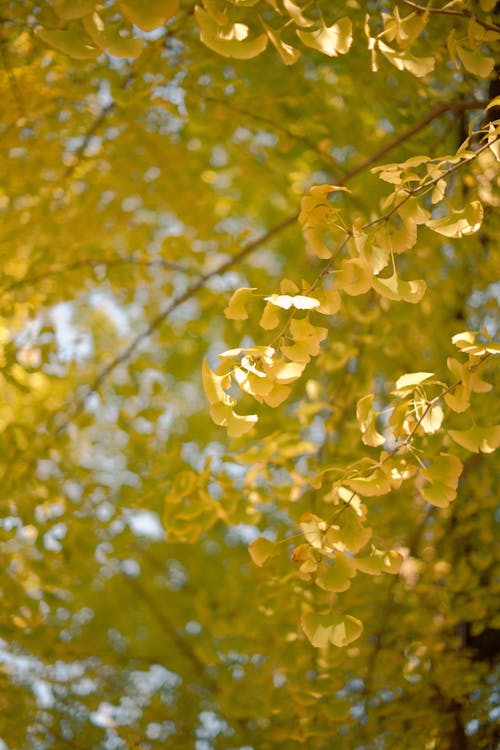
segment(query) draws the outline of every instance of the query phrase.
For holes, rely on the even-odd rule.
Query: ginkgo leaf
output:
[[[210,407],[210,414],[214,422],[221,426],[227,427],[227,432],[229,437],[239,437],[250,431],[258,421],[258,417],[254,414],[248,415],[240,415],[234,412],[231,406],[220,402],[218,403],[212,403]]]
[[[224,311],[225,317],[229,319],[242,320],[249,318],[246,309],[246,305],[256,289],[257,288],[244,288],[244,287],[236,290],[231,297]]]
[[[493,70],[495,63],[494,58],[485,56],[478,52],[469,50],[458,44],[456,46],[456,53],[466,70],[479,77],[486,78],[490,76]]]
[[[378,414],[373,408],[374,394],[368,394],[357,401],[356,415],[362,434],[362,440],[365,445],[376,447],[382,445],[385,441],[384,436],[376,431],[376,419]]]
[[[312,612],[304,615],[301,622],[303,630],[311,644],[317,648],[324,648],[329,644],[339,647],[343,647],[348,645],[357,639],[361,635],[363,628],[362,622],[350,615],[341,615],[330,613],[323,614]]]
[[[308,19],[303,15],[300,7],[295,4],[292,0],[283,0],[283,5],[286,10],[296,25],[300,27],[306,28],[314,25],[314,21]]]
[[[372,529],[362,525],[354,509],[349,506],[345,508],[339,519],[339,539],[351,553],[355,554],[365,546],[372,537]]]
[[[287,65],[292,65],[297,62],[301,55],[301,52],[291,45],[283,41],[279,32],[276,31],[263,24],[267,34],[271,42],[278,52],[283,62]]]
[[[407,373],[401,376],[396,382],[396,392],[400,392],[403,393],[409,390],[413,390],[423,382],[434,376],[434,373],[428,372],[415,372],[413,373]]]
[[[293,362],[287,362],[283,360],[277,360],[271,365],[265,365],[265,370],[268,376],[275,380],[278,384],[288,384],[298,379],[302,374],[305,367],[305,363]]]
[[[304,44],[325,54],[332,57],[347,53],[352,43],[352,23],[349,17],[343,17],[336,23],[328,28],[323,22],[319,29],[310,32],[306,31],[296,30],[297,34]]]
[[[142,0],[119,0],[119,7],[127,19],[144,31],[151,31],[159,27],[176,14],[179,8],[180,0],[147,0],[147,3]]]
[[[337,550],[333,562],[324,561],[318,570],[318,574],[315,580],[316,584],[321,588],[327,591],[340,592],[348,590],[351,584],[351,580],[356,574],[356,566],[352,558]]]
[[[119,58],[133,58],[138,56],[141,52],[144,45],[144,40],[131,37],[125,37],[121,35],[122,27],[118,24],[105,24],[97,12],[95,12],[84,17],[83,21],[85,29],[95,44],[112,56]]]
[[[372,273],[370,267],[360,258],[343,260],[335,277],[335,284],[336,288],[342,290],[352,297],[366,293],[372,287]]]
[[[280,405],[287,399],[291,392],[291,387],[278,383],[274,383],[272,390],[267,394],[263,398],[264,403],[274,408],[278,407]]]
[[[420,421],[420,426],[426,434],[433,434],[437,432],[441,426],[444,416],[443,409],[438,405],[433,405],[431,408],[427,409]]]
[[[338,312],[341,306],[341,297],[339,293],[336,289],[332,289],[328,290],[315,290],[314,293],[315,297],[320,304],[316,309],[316,311],[326,315],[333,315]]]
[[[350,489],[359,494],[366,497],[386,495],[391,489],[390,484],[385,474],[379,469],[367,477],[356,477],[346,480],[345,483]]]
[[[387,278],[373,277],[372,282],[373,289],[382,296],[394,301],[405,301],[414,304],[418,303],[422,298],[425,293],[427,286],[425,280],[402,281],[395,272],[391,277]]]
[[[211,404],[215,404],[220,402],[230,406],[235,405],[235,400],[224,391],[231,386],[230,376],[226,374],[221,376],[212,371],[207,362],[203,359],[202,370],[202,377],[204,390],[207,397]]]
[[[246,24],[230,22],[223,26],[219,26],[209,14],[199,6],[195,7],[195,17],[200,29],[200,38],[205,45],[222,56],[238,59],[250,59],[259,55],[266,48],[268,39],[267,33],[253,38],[249,37],[250,31]]]
[[[474,426],[467,430],[449,430],[448,433],[453,440],[463,447],[470,451],[478,453],[490,453],[497,449],[500,445],[500,425],[485,427]]]
[[[280,318],[276,310],[276,306],[271,302],[267,302],[260,320],[260,326],[265,330],[272,330],[278,326],[280,322]]]
[[[249,545],[248,550],[253,561],[258,567],[262,567],[267,560],[278,555],[279,554],[279,550],[275,544],[264,537],[259,537]]]
[[[446,508],[450,502],[455,499],[458,485],[459,478],[463,469],[463,464],[457,457],[451,454],[442,453],[434,458],[431,464],[428,468],[422,470],[422,476],[426,479],[429,484],[425,485],[421,491],[423,496],[428,502],[437,507]]]
[[[358,570],[369,575],[378,575],[382,573],[396,574],[399,570],[403,559],[402,555],[398,552],[394,550],[385,551],[379,550],[372,546],[370,555],[362,557],[355,557],[354,563]]]
[[[72,58],[79,60],[83,60],[94,59],[100,55],[102,50],[94,42],[83,29],[78,31],[74,30],[52,30],[41,28],[36,31],[37,36],[45,42],[56,49]]]
[[[66,20],[71,20],[80,18],[94,11],[96,3],[96,0],[52,0],[52,5],[57,15]]]
[[[316,299],[308,296],[300,295],[282,295],[272,294],[264,299],[274,305],[283,309],[287,310],[293,307],[299,310],[306,310],[313,309],[319,306],[320,302]]]
[[[462,209],[458,210],[454,210],[449,214],[441,218],[428,221],[426,225],[434,231],[444,236],[449,237],[458,238],[475,232],[480,228],[483,217],[483,209],[480,201],[472,201]]]

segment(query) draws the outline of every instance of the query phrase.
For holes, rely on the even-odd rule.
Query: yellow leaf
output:
[[[207,397],[211,404],[222,403],[231,406],[235,404],[235,400],[226,393],[225,389],[230,387],[231,383],[230,376],[226,374],[221,376],[212,371],[204,359],[202,366],[202,378],[204,390]]]
[[[245,307],[251,297],[256,288],[238,288],[233,294],[224,310],[224,314],[226,318],[230,319],[243,320],[248,318],[248,314]]]
[[[455,456],[450,454],[442,453],[434,458],[430,467],[422,470],[422,476],[426,479],[429,484],[425,485],[421,491],[423,496],[428,502],[437,507],[443,508],[447,507],[450,502],[455,499],[459,478],[463,469],[463,463]]]
[[[253,38],[249,38],[249,28],[243,23],[229,23],[221,27],[200,5],[195,7],[195,17],[200,29],[200,39],[209,48],[223,56],[238,59],[250,59],[259,55],[266,48],[268,39],[267,35],[263,34]]]
[[[356,296],[366,293],[372,287],[372,273],[369,266],[359,258],[348,259],[343,260],[338,271],[335,276],[335,287],[347,293],[349,296]]]
[[[316,309],[316,311],[326,315],[332,315],[338,312],[341,306],[341,297],[337,290],[333,289],[328,290],[314,290],[315,297],[320,304]]]
[[[159,27],[176,14],[179,8],[179,0],[146,0],[120,0],[119,5],[120,9],[127,19],[144,31],[151,31]]]
[[[415,372],[413,373],[407,373],[401,376],[396,382],[396,392],[401,392],[403,393],[409,390],[412,390],[425,381],[434,376],[434,373],[428,372]]]
[[[39,29],[35,32],[40,39],[61,52],[75,59],[81,60],[94,59],[101,54],[101,49],[95,45],[92,39],[83,30],[79,31],[71,30],[57,30]]]
[[[359,570],[369,575],[378,575],[382,573],[397,574],[403,559],[402,555],[394,550],[387,551],[379,550],[372,546],[371,554],[366,557],[359,557],[355,558],[354,563]]]
[[[379,496],[387,494],[391,489],[390,483],[384,473],[379,469],[373,472],[369,477],[356,477],[345,481],[345,484],[353,491],[363,496]]]
[[[365,445],[376,447],[383,444],[385,440],[384,436],[377,432],[376,427],[376,418],[378,414],[373,408],[373,404],[374,394],[369,394],[358,400],[356,412],[357,418],[362,434],[362,440]]]
[[[449,430],[448,433],[453,440],[466,449],[473,452],[491,453],[499,447],[500,443],[500,425],[488,427],[480,427],[474,426],[467,430],[460,431],[456,430]]]
[[[285,401],[291,393],[291,387],[277,383],[275,383],[272,388],[271,392],[263,397],[263,401],[268,405],[275,408]]]
[[[266,32],[271,42],[278,52],[283,62],[287,65],[292,65],[300,58],[301,54],[299,50],[284,42],[281,38],[280,33],[263,24],[266,30]]]
[[[424,280],[415,280],[407,282],[402,280],[394,273],[391,277],[387,278],[373,277],[372,284],[374,290],[382,296],[394,301],[404,301],[415,304],[419,302],[425,293],[427,286]]]
[[[283,5],[286,10],[296,25],[302,27],[306,28],[314,25],[314,21],[307,19],[302,13],[300,7],[295,4],[292,0],[283,0]]]
[[[332,644],[338,647],[343,647],[358,639],[363,630],[363,625],[359,620],[349,615],[323,614],[311,612],[303,616],[301,623],[305,634],[313,646],[317,648],[325,648],[328,644]]]
[[[356,567],[352,559],[340,551],[336,551],[333,562],[328,563],[325,559],[318,570],[318,574],[315,580],[316,584],[321,588],[327,591],[336,592],[340,592],[348,590],[351,584],[350,579],[356,576]]]
[[[328,28],[323,22],[319,29],[310,32],[298,30],[295,31],[305,45],[317,50],[331,57],[347,53],[352,43],[352,24],[350,18],[344,16],[335,24]]]
[[[258,567],[262,567],[267,560],[278,555],[279,551],[274,543],[263,537],[259,537],[249,545],[248,550],[253,561]]]
[[[53,8],[57,15],[66,20],[72,20],[80,18],[94,11],[96,0],[52,0]]]
[[[298,379],[302,374],[305,367],[305,363],[291,362],[286,362],[283,360],[277,360],[271,365],[264,365],[265,373],[279,384],[288,384]]]
[[[221,426],[227,427],[228,437],[239,437],[248,432],[252,429],[258,420],[257,415],[240,415],[234,412],[230,405],[220,403],[212,403],[210,409],[210,414],[214,422]]]
[[[144,43],[142,39],[121,36],[120,32],[123,28],[117,24],[105,24],[97,12],[95,12],[84,17],[83,22],[87,32],[97,46],[104,50],[109,54],[118,58],[132,58],[136,57],[141,53]]]
[[[466,70],[479,77],[486,78],[490,76],[493,70],[495,62],[494,58],[485,56],[477,52],[468,50],[457,44],[456,47],[456,52]]]
[[[480,228],[483,217],[483,209],[480,201],[471,201],[468,205],[441,218],[428,221],[426,225],[432,230],[444,236],[458,238],[475,232]]]
[[[268,302],[265,307],[260,321],[260,326],[265,330],[271,330],[275,328],[279,325],[280,321],[279,315],[277,313],[274,305],[270,302]]]
[[[282,295],[272,294],[264,299],[274,305],[283,309],[287,310],[293,307],[296,309],[303,310],[312,309],[318,307],[320,303],[317,299],[302,295]]]

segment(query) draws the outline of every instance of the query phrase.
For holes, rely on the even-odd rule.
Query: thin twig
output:
[[[272,238],[291,226],[299,218],[299,212],[294,212],[273,227],[245,245],[237,254],[228,260],[223,262],[212,271],[202,275],[182,293],[174,297],[170,302],[151,322],[143,331],[138,334],[125,349],[104,367],[82,396],[77,399],[72,405],[66,408],[67,417],[58,427],[58,433],[67,428],[70,420],[81,413],[90,396],[97,392],[112,372],[121,364],[127,361],[137,349],[143,341],[147,340],[177,308],[195,296],[206,284],[209,280],[226,272],[238,264],[245,258]],[[373,164],[380,158],[378,152],[362,164],[348,171],[344,175],[338,182],[338,186],[343,186],[355,176]],[[388,144],[384,153],[400,145],[404,139],[398,137]],[[417,127],[417,132],[438,116],[436,109],[432,118],[426,117]],[[321,279],[330,267],[330,261],[321,272]],[[408,138],[416,131],[412,128]],[[485,149],[484,145],[476,154]],[[449,104],[447,106],[445,111],[449,111]],[[459,167],[455,166],[450,172]],[[57,422],[57,413],[54,417]]]
[[[429,6],[422,6],[411,0],[395,0],[396,3],[410,8],[419,14],[423,14],[427,13],[441,15],[460,17],[467,19],[474,19],[475,22],[487,30],[488,30],[500,33],[500,26],[490,24],[481,20],[472,13],[466,9],[462,10],[455,10],[448,8],[436,8]]]

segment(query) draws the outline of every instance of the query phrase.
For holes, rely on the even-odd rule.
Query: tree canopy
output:
[[[498,402],[495,397],[499,287],[500,161],[499,7],[494,0],[440,2],[327,0],[6,0],[0,10],[1,91],[1,407],[0,749],[177,749],[494,750],[498,747],[499,681]]]

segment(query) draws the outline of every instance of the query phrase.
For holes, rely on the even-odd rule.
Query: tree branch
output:
[[[211,271],[202,275],[182,293],[174,297],[170,302],[151,322],[143,331],[136,335],[128,346],[104,367],[82,396],[65,409],[67,416],[57,427],[58,434],[66,429],[71,418],[78,416],[82,412],[89,397],[98,391],[111,373],[121,364],[127,361],[142,343],[150,337],[177,308],[192,298],[203,288],[209,280],[224,273],[237,265],[249,255],[268,241],[292,225],[299,218],[299,212],[294,212],[273,227],[245,245],[236,255],[225,261]],[[384,147],[383,154],[397,147],[440,115],[454,107],[448,104],[434,111],[402,136],[399,136]],[[342,186],[373,164],[379,159],[381,150],[379,150],[361,164],[346,172],[338,182],[338,186]],[[462,166],[463,162],[447,171],[447,175]],[[488,148],[488,143],[477,151],[475,155]],[[54,419],[57,425],[57,418],[60,413],[54,415]],[[327,272],[323,269],[322,276]],[[398,208],[400,203],[391,213]]]
[[[467,19],[474,19],[474,21],[487,30],[488,30],[500,33],[500,26],[490,24],[479,19],[472,13],[466,9],[462,10],[455,10],[448,8],[434,8],[430,6],[423,6],[411,0],[395,0],[396,3],[410,8],[420,15],[426,13],[460,17]]]

